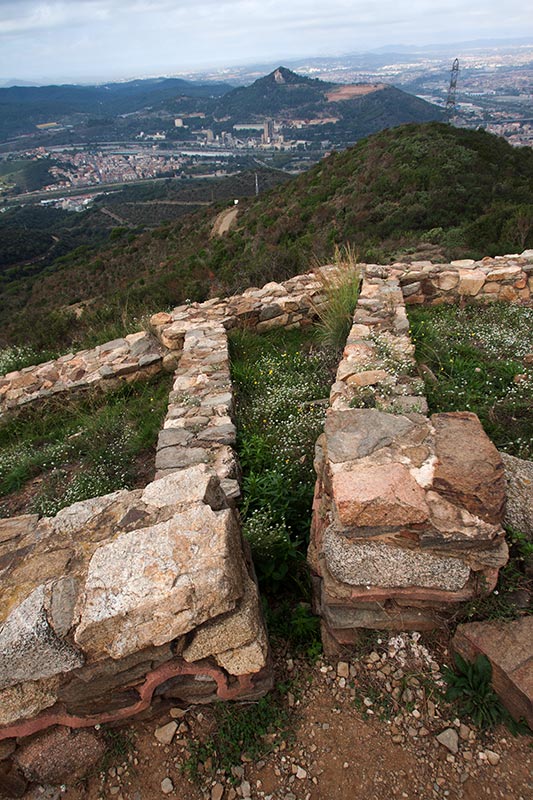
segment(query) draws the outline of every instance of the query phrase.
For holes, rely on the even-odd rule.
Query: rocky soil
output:
[[[321,658],[313,665],[308,659],[276,653],[276,677],[285,687],[283,702],[289,718],[287,729],[269,732],[263,738],[265,755],[253,761],[244,753],[228,775],[218,771],[212,757],[196,760],[198,776],[190,778],[191,742],[206,743],[214,727],[214,711],[210,706],[181,708],[160,705],[154,718],[139,721],[122,733],[112,733],[118,746],[112,747],[102,771],[93,774],[85,783],[56,790],[36,789],[32,798],[79,800],[149,800],[166,796],[183,800],[231,800],[251,798],[259,800],[382,800],[386,798],[471,800],[501,798],[507,800],[531,800],[533,796],[533,754],[531,737],[513,737],[503,725],[489,732],[478,731],[469,721],[456,718],[454,711],[442,698],[441,665],[450,661],[445,645],[436,640],[426,647],[416,634],[374,640],[360,658],[336,662]],[[119,754],[128,738],[132,737],[129,752]]]

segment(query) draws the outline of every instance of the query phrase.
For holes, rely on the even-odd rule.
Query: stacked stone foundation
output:
[[[504,470],[500,455],[483,430],[476,416],[469,412],[427,415],[427,405],[416,369],[399,277],[373,277],[370,270],[363,285],[354,320],[332,390],[324,432],[317,444],[315,465],[318,478],[315,491],[309,560],[313,576],[315,610],[321,617],[325,650],[330,653],[356,645],[362,629],[393,630],[430,630],[442,624],[461,604],[494,589],[500,567],[507,562],[507,548],[501,523],[505,499]]]
[[[80,751],[95,761],[104,749],[95,728],[145,714],[166,700],[182,704],[258,698],[272,686],[270,656],[255,577],[236,507],[240,492],[227,331],[238,327],[260,332],[311,325],[322,302],[322,283],[311,273],[232,297],[185,305],[151,318],[151,330],[0,377],[0,417],[65,394],[113,388],[122,382],[150,378],[162,369],[175,373],[167,414],[158,442],[153,481],[143,489],[124,491],[78,503],[47,519],[28,514],[0,521],[0,793],[21,797],[31,781],[46,782],[50,764],[67,780],[75,776]],[[361,629],[432,629],[464,602],[492,589],[507,555],[501,522],[505,495],[502,461],[472,413],[428,415],[422,382],[416,372],[404,304],[498,299],[529,304],[533,287],[533,251],[518,256],[442,265],[428,264],[364,265],[364,287],[331,395],[325,430],[317,446],[317,475],[309,555],[317,614],[321,614],[326,651],[355,644]]]

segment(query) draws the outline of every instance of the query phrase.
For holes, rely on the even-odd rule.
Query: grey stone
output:
[[[449,591],[459,591],[466,583],[470,574],[470,568],[462,561],[456,558],[444,557],[414,550],[409,550],[375,541],[360,543],[348,539],[330,526],[324,534],[323,552],[328,569],[335,579],[343,583],[356,586],[397,587],[411,587],[436,588]]]
[[[210,426],[197,434],[197,439],[203,441],[220,443],[221,444],[234,444],[236,440],[236,429],[234,425],[230,423],[230,424]]]
[[[458,735],[456,730],[452,728],[448,728],[443,731],[436,737],[437,741],[441,744],[453,754],[457,754],[458,750]]]
[[[170,745],[175,735],[178,728],[178,723],[172,721],[162,726],[157,728],[154,733],[155,738],[163,745]]]
[[[0,688],[10,687],[25,681],[34,681],[67,672],[83,665],[84,661],[83,655],[77,651],[67,642],[59,638],[49,622],[46,611],[47,587],[43,585],[37,588],[11,612],[0,629]],[[56,615],[61,616],[61,611],[57,608]]]
[[[500,452],[504,467],[507,486],[506,501],[504,520],[505,524],[528,537],[533,542],[533,461],[528,461]]]
[[[413,429],[414,423],[403,416],[390,414],[373,409],[353,409],[351,410],[334,412],[327,417],[325,428],[327,443],[327,452],[329,460],[334,463],[344,462],[358,459],[369,455],[378,449],[389,446],[398,437]]]
[[[156,453],[156,470],[160,471],[186,468],[195,465],[203,463],[205,464],[209,463],[210,459],[208,450],[201,448],[173,447],[166,447]]]
[[[188,444],[193,437],[193,434],[189,431],[183,428],[168,428],[160,431],[158,438],[157,447],[158,451],[168,447],[184,446]]]
[[[162,357],[160,353],[148,353],[141,356],[138,363],[140,368],[143,368],[158,363],[162,361]]]

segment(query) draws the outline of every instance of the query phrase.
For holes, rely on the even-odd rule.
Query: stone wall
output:
[[[454,261],[449,264],[433,264],[427,261],[415,262],[407,267],[402,263],[392,265],[391,276],[397,272],[407,304],[435,305],[443,302],[452,303],[459,301],[463,302],[473,300],[487,302],[500,301],[520,303],[528,303],[533,296],[533,251],[529,250],[520,254],[483,258],[480,262],[469,259]]]
[[[507,562],[507,549],[501,524],[505,499],[504,469],[499,453],[485,434],[476,416],[468,412],[426,415],[427,407],[415,366],[399,278],[366,277],[332,393],[324,431],[317,444],[316,466],[317,474],[310,547],[308,558],[313,575],[315,608],[322,618],[324,646],[329,653],[356,643],[359,629],[416,630],[433,629],[460,603],[494,589],[499,568]]]
[[[187,305],[152,316],[151,330],[0,377],[0,415],[58,395],[145,378],[163,369],[175,373],[166,419],[158,441],[154,480],[142,490],[120,492],[75,504],[49,519],[28,515],[0,521],[0,790],[17,797],[34,777],[35,754],[62,751],[68,775],[83,734],[86,750],[102,752],[89,727],[134,716],[167,698],[183,703],[256,697],[267,691],[272,683],[268,647],[253,570],[234,506],[240,492],[228,350],[227,331],[239,326],[260,332],[311,324],[322,301],[322,283],[311,273],[232,297]],[[427,415],[422,383],[416,372],[404,303],[435,303],[482,298],[528,303],[532,294],[533,252],[516,257],[439,265],[422,264],[366,265],[364,286],[331,396],[325,431],[317,446],[317,478],[309,559],[313,573],[316,609],[322,615],[326,647],[354,643],[359,628],[431,628],[455,605],[493,587],[506,555],[501,519],[504,497],[502,461],[472,413]]]
[[[32,366],[0,376],[0,415],[35,402],[43,402],[53,397],[85,391],[97,387],[104,389],[114,389],[122,382],[130,382],[140,379],[147,379],[158,373],[162,369],[163,349],[155,337],[147,332],[139,332],[98,346],[93,349],[68,354],[36,366]]]
[[[169,313],[164,312],[154,315],[151,320],[152,333],[140,332],[99,346],[93,349],[63,356],[56,360],[0,376],[0,415],[29,403],[40,402],[55,395],[97,387],[114,389],[119,381],[130,381],[153,375],[162,369],[174,371],[188,330],[203,323],[219,323],[226,330],[236,327],[245,328],[261,333],[279,327],[291,328],[311,324],[317,317],[317,311],[322,301],[322,284],[312,272],[294,277],[283,283],[270,282],[261,288],[250,288],[240,295],[179,306]],[[407,304],[428,304],[480,301],[484,302],[501,301],[529,304],[533,295],[533,251],[525,251],[520,255],[499,256],[478,261],[464,260],[442,265],[424,261],[408,264],[400,261],[390,265],[360,264],[364,275],[397,278]]]

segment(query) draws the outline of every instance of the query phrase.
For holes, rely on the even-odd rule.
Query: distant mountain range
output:
[[[26,86],[0,89],[0,137],[4,138],[34,131],[36,125],[56,121],[74,123],[81,119],[80,115],[115,118],[120,115],[143,111],[156,115],[162,112],[179,115],[186,99],[194,110],[203,113],[208,121],[227,120],[232,124],[273,117],[286,121],[297,119],[311,120],[324,127],[323,138],[330,138],[335,131],[334,143],[350,142],[381,129],[407,122],[423,122],[442,119],[442,110],[387,84],[335,84],[299,75],[283,66],[245,87],[234,88],[225,83],[198,83],[175,78],[150,79],[91,86],[68,85],[35,87]]]
[[[34,343],[39,347],[57,346],[57,340],[63,336],[62,346],[70,346],[76,331],[107,319],[121,319],[128,314],[138,316],[190,299],[199,300],[215,294],[225,294],[302,272],[318,259],[326,264],[336,245],[351,244],[362,261],[381,263],[429,247],[440,260],[518,251],[533,246],[533,230],[528,224],[533,193],[533,150],[513,147],[502,139],[485,132],[461,129],[438,123],[420,125],[405,125],[368,137],[353,147],[325,158],[308,171],[263,194],[240,200],[235,227],[221,237],[212,236],[213,224],[221,210],[230,206],[229,201],[205,208],[154,230],[138,233],[120,227],[104,242],[97,239],[92,247],[86,230],[87,246],[78,248],[42,269],[39,264],[15,266],[0,274],[0,332],[5,343]],[[0,230],[6,244],[16,235],[15,226],[26,239],[28,230],[51,234],[50,215],[58,210],[27,207],[1,215]],[[90,300],[86,315],[79,319],[64,306]],[[86,216],[86,225],[104,216],[95,209]],[[62,240],[70,231],[55,231]],[[112,201],[103,197],[101,207]]]
[[[138,111],[148,106],[154,107],[181,96],[205,99],[219,97],[233,88],[226,83],[199,83],[176,78],[154,78],[91,86],[73,85],[29,86],[16,86],[0,89],[0,137],[25,133],[35,125],[77,114],[114,116]]]

